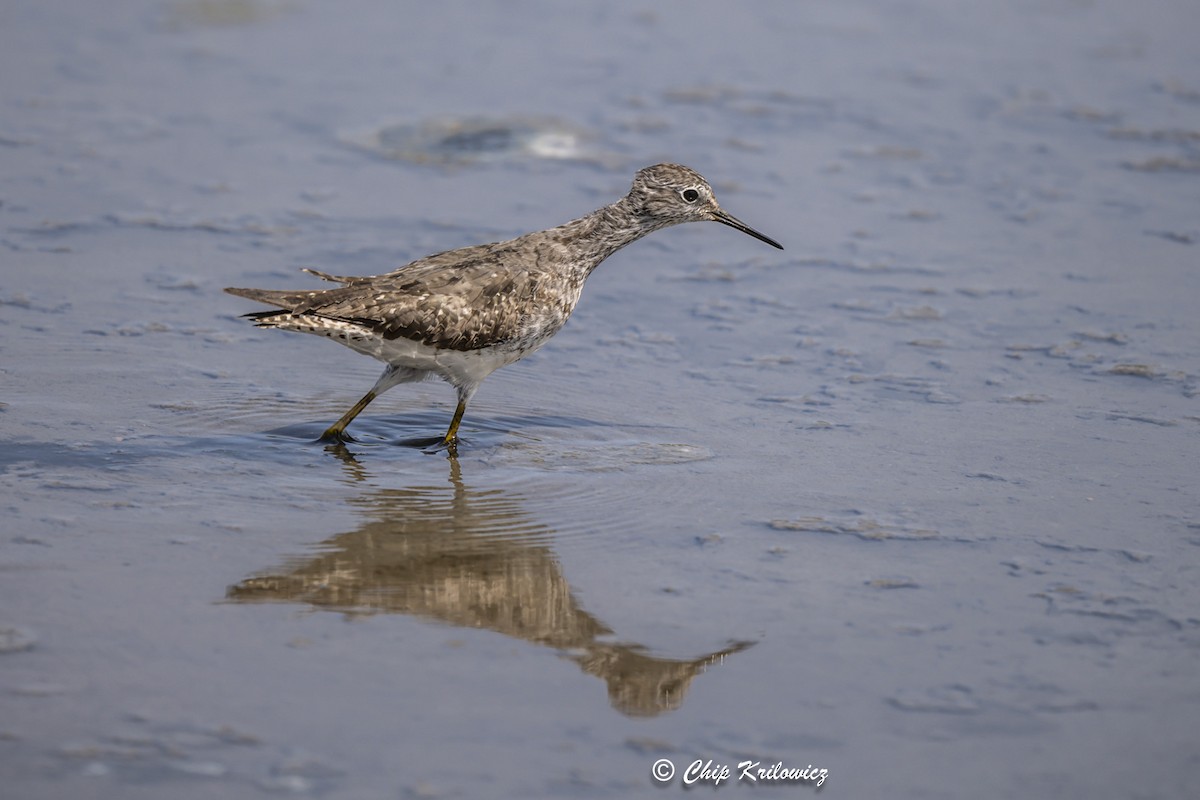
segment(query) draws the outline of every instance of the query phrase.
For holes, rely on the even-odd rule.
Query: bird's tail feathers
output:
[[[360,277],[335,275],[312,268],[305,267],[300,270],[325,281],[339,283],[347,285],[365,280]]]

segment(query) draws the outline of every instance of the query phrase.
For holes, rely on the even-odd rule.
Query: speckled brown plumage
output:
[[[323,335],[389,364],[371,392],[326,432],[326,438],[343,439],[345,427],[374,397],[397,384],[438,374],[457,388],[459,404],[443,443],[452,447],[466,404],[487,374],[537,349],[563,326],[578,301],[588,275],[610,254],[657,229],[689,221],[717,221],[734,227],[782,250],[781,246],[720,209],[707,182],[696,172],[682,165],[662,164],[639,171],[627,196],[588,215],[548,230],[531,233],[503,242],[466,247],[425,257],[387,274],[372,276],[337,276],[307,269],[315,276],[342,286],[313,292],[231,288],[225,291],[282,309],[248,314],[258,325]]]

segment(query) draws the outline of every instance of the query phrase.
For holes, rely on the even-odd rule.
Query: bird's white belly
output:
[[[540,347],[544,339],[531,346],[520,347],[505,345],[476,350],[437,349],[419,342],[399,338],[394,340],[377,340],[369,344],[370,350],[362,351],[393,366],[428,371],[439,375],[455,385],[466,384],[477,384],[497,369],[512,363]]]

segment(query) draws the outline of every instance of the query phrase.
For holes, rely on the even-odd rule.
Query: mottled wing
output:
[[[528,314],[546,278],[521,246],[511,242],[473,247],[425,258],[391,274],[380,276],[368,286],[352,287],[345,297],[322,307],[319,312],[357,321],[387,339],[405,338],[444,349],[470,350],[503,344],[519,337]]]
[[[564,297],[562,290],[548,291],[548,276],[538,263],[556,254],[522,240],[469,247],[428,256],[390,273],[365,280],[355,278],[341,288],[307,292],[233,289],[229,292],[279,307],[301,324],[306,316],[353,323],[387,339],[404,338],[445,349],[470,350],[504,343],[519,337],[530,314],[546,313],[565,320],[576,298]],[[262,312],[253,316],[262,324],[274,324],[277,312]]]

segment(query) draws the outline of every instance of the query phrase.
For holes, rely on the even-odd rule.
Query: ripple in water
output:
[[[383,158],[447,166],[522,158],[561,160],[580,160],[596,156],[589,146],[589,134],[565,122],[554,118],[530,117],[499,118],[471,116],[462,118],[443,118],[417,122],[397,122],[360,130],[339,132],[338,139],[344,143]]]
[[[558,443],[528,442],[509,444],[500,449],[491,461],[551,471],[567,470],[589,472],[617,471],[640,465],[674,465],[709,460],[713,452],[701,446],[683,443],[659,443],[642,441],[620,442],[577,442],[567,446]]]

